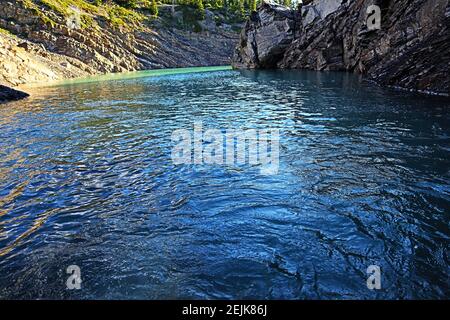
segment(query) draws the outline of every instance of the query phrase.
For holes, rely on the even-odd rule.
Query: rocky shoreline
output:
[[[187,22],[191,9],[184,7],[160,6],[158,17],[151,17],[136,11],[127,11],[123,8],[106,4],[100,7],[88,6],[76,10],[68,8],[81,16],[82,26],[70,27],[67,17],[38,1],[30,0],[5,0],[0,7],[0,84],[12,87],[30,83],[111,73],[166,68],[224,65],[230,64],[233,51],[239,38],[239,31],[243,22],[230,23],[217,11],[205,10],[204,20]],[[199,30],[194,30],[184,27],[189,22]],[[115,10],[120,13],[113,14],[107,10]]]
[[[290,69],[307,69],[327,71],[345,71],[363,74],[369,80],[386,87],[400,88],[406,90],[450,96],[450,1],[434,0],[352,0],[313,0],[302,6],[301,10],[291,10],[278,5],[263,3],[247,22],[241,34],[240,41],[235,51],[232,64],[234,68],[265,69],[269,68]],[[381,28],[373,30],[367,27],[367,8],[375,3],[381,10]]]
[[[383,86],[431,94],[450,96],[450,0],[306,0],[299,11],[272,3],[262,2],[257,11],[252,12],[239,35],[237,31],[242,25],[217,24],[224,17],[207,10],[204,19],[197,24],[200,29],[195,32],[181,28],[185,13],[169,6],[161,7],[161,17],[142,22],[136,17],[129,18],[128,24],[113,28],[102,12],[93,13],[82,10],[84,17],[91,18],[89,27],[72,28],[67,25],[67,18],[56,13],[46,6],[39,6],[31,0],[6,0],[0,7],[0,85],[14,87],[24,84],[110,73],[165,68],[222,65],[230,64],[236,69],[308,69],[324,71],[344,71],[362,74],[368,80]],[[367,8],[375,3],[381,10],[381,29],[369,30],[367,23]],[[3,102],[10,95],[3,93]]]

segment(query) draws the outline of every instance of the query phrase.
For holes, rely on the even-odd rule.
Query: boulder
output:
[[[29,96],[27,93],[20,91],[1,85],[0,86],[0,103],[2,103],[10,101],[19,100],[25,98]]]

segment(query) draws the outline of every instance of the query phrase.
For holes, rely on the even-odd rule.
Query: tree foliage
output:
[[[121,6],[124,6],[122,7],[133,9],[137,7],[137,0],[114,0],[114,2],[115,2]]]
[[[258,5],[264,0],[159,0],[159,4],[164,4],[182,6],[187,6],[195,9],[197,18],[200,20],[205,18],[205,9],[214,10],[221,10],[222,14],[229,17],[235,17],[236,22],[244,20],[251,12],[256,10]],[[158,7],[157,0],[90,0],[97,5],[101,5],[102,2],[111,1],[125,8],[132,9],[138,8],[147,9],[151,15],[158,16]],[[296,0],[276,0],[281,4],[291,6],[291,2]]]
[[[149,4],[148,5],[148,9],[151,15],[156,16],[158,15],[158,7],[156,1],[157,0],[150,0]]]

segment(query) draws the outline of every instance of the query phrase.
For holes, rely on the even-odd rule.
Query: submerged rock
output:
[[[235,51],[233,62],[235,68],[275,68],[349,71],[364,74],[369,79],[383,85],[427,92],[434,92],[450,96],[450,2],[438,0],[320,0],[314,0],[303,6],[301,11],[282,9],[269,4],[263,4],[248,21],[241,35],[241,40]],[[381,29],[371,30],[367,27],[368,7],[373,4],[378,5],[381,10]],[[280,26],[292,24],[292,20],[298,21],[294,32],[290,33]],[[262,63],[257,59],[260,47],[264,48],[265,55],[264,60],[272,63]],[[258,24],[253,17],[265,15],[265,24]],[[282,46],[272,39],[283,39]],[[274,34],[268,34],[267,30],[272,30]]]
[[[3,103],[9,101],[19,100],[25,98],[29,96],[27,93],[20,91],[1,85],[0,86],[0,103]]]

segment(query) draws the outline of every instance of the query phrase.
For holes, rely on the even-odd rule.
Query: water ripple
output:
[[[450,239],[449,221],[450,205],[450,113],[447,99],[398,93],[363,84],[350,74],[297,71],[224,71],[218,72],[163,76],[71,85],[41,89],[30,99],[0,106],[0,298],[129,298],[150,299],[173,298],[265,298],[286,299],[447,298],[450,292],[448,251]],[[171,160],[171,132],[177,129],[192,129],[195,120],[202,120],[206,128],[280,128],[280,174],[264,177],[255,166],[174,165]],[[380,265],[383,272],[383,290],[375,292],[366,288],[366,267],[372,264]],[[82,269],[83,290],[73,291],[65,290],[66,268],[74,263]]]

